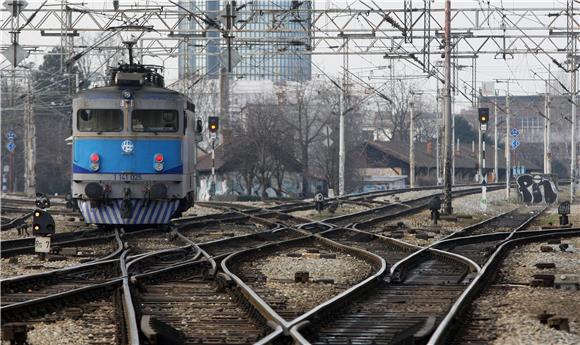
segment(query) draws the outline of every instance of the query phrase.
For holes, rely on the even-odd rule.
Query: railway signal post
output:
[[[489,108],[479,108],[478,113],[480,125],[480,146],[481,150],[480,155],[480,168],[479,174],[481,182],[481,192],[480,207],[484,212],[487,208],[487,204],[486,187],[487,183],[486,164],[485,133],[486,133],[490,115],[489,114]]]
[[[51,246],[51,237],[49,237],[55,233],[55,223],[53,217],[49,213],[45,211],[40,209],[33,210],[33,220],[32,224],[33,234],[35,237],[35,252],[40,253],[41,259],[45,260],[45,255],[50,252]]]
[[[216,183],[215,166],[215,142],[217,138],[217,133],[219,129],[219,117],[215,116],[209,116],[208,119],[208,129],[210,133],[210,136],[212,151],[211,150],[212,158],[211,178],[210,187],[210,197],[213,197],[215,194]]]

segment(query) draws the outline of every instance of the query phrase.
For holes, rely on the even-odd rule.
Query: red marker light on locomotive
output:
[[[164,158],[162,154],[160,153],[158,153],[154,155],[154,169],[158,172],[159,172],[163,171],[164,167],[163,160],[164,162]]]
[[[100,158],[99,154],[95,153],[92,153],[89,158],[91,163],[90,166],[93,171],[96,171],[100,169]]]

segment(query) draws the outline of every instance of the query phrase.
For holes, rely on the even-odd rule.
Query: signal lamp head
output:
[[[34,213],[35,218],[36,217],[40,217],[41,213],[37,211]]]
[[[211,133],[215,133],[218,131],[219,127],[219,117],[214,116],[210,116],[209,118],[208,116],[208,128]]]

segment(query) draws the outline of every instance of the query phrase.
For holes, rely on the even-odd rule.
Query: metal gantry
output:
[[[203,5],[191,11],[184,11],[172,0],[142,4],[137,2],[129,5],[105,2],[78,3],[64,0],[30,4],[25,8],[23,0],[7,0],[1,10],[0,31],[9,32],[10,42],[2,42],[1,51],[17,43],[25,50],[34,54],[45,54],[47,49],[60,46],[63,56],[62,69],[66,74],[70,62],[87,48],[76,39],[91,33],[102,38],[134,34],[140,43],[135,49],[137,56],[161,59],[165,62],[182,54],[207,55],[208,50],[226,47],[237,49],[245,48],[249,58],[256,56],[291,55],[376,55],[399,59],[423,71],[427,77],[435,77],[458,93],[457,63],[441,72],[433,62],[436,55],[455,60],[466,58],[472,60],[471,94],[475,95],[476,59],[485,54],[505,60],[521,54],[543,57],[570,73],[571,81],[572,127],[571,188],[574,189],[577,176],[576,148],[577,136],[576,101],[576,48],[578,36],[574,28],[578,23],[572,0],[568,0],[566,6],[508,8],[488,2],[474,3],[474,6],[454,7],[451,12],[447,12],[448,2],[443,6],[427,1],[417,2],[407,1],[389,4],[389,8],[374,1],[357,1],[346,6],[328,2],[323,7],[312,1],[298,2],[280,2],[285,5],[261,9],[258,1],[238,1],[234,13],[224,17],[211,18]],[[118,50],[123,49],[102,39],[97,46],[100,50]],[[445,94],[445,113],[451,113],[452,96]],[[47,38],[47,42],[28,42],[33,33]],[[184,44],[194,49],[186,52],[178,48]],[[215,36],[222,29],[227,29],[229,35]],[[344,37],[349,37],[355,44],[344,44]],[[445,18],[453,29],[446,33]],[[0,66],[4,69],[11,68],[5,61]],[[251,26],[258,21],[265,23],[259,27]],[[26,41],[22,42],[20,33],[26,33]],[[452,124],[446,123],[446,129],[452,129]],[[204,71],[200,69],[197,74],[203,76]],[[59,42],[48,42],[51,37]],[[20,8],[15,16],[14,7]],[[196,24],[183,26],[186,22]]]

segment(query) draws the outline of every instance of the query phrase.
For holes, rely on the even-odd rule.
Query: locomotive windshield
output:
[[[176,132],[178,129],[178,112],[175,110],[150,110],[138,109],[132,111],[132,130],[138,132]]]
[[[123,114],[121,110],[117,109],[82,109],[77,111],[77,127],[80,132],[118,132],[123,130]]]

